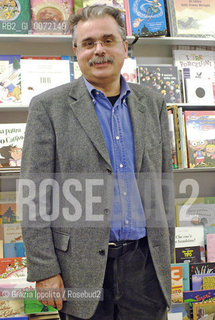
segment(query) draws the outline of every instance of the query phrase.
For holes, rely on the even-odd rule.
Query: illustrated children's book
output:
[[[70,15],[74,10],[74,1],[72,0],[30,0],[31,5],[32,17],[32,32],[42,34],[63,34],[67,33],[68,20]]]
[[[30,26],[30,0],[4,0],[0,2],[0,33],[3,34],[26,34],[29,32]]]
[[[20,55],[0,55],[0,106],[1,108],[1,104],[8,104],[21,103],[21,80],[20,59]]]
[[[215,262],[215,235],[214,233],[212,234],[208,234],[206,235],[207,243],[207,261],[210,262]]]
[[[173,104],[181,102],[181,91],[180,91],[178,75],[177,67],[170,65],[139,65],[138,68],[139,80],[140,84],[143,84],[144,86],[148,86],[157,92],[161,93],[165,99],[167,103],[171,103]]]
[[[215,167],[215,111],[184,111],[186,127],[187,136],[188,150],[189,166],[190,168],[197,167]]]
[[[6,203],[0,202],[0,222],[3,226],[3,228],[5,224],[6,225],[10,224],[11,225],[16,224],[17,221],[18,223],[18,215],[17,204],[16,202],[12,203],[13,202]]]
[[[21,165],[22,149],[24,140],[24,136],[26,124],[24,123],[9,123],[5,124],[0,124],[0,167],[18,167]]]
[[[193,306],[193,320],[213,320],[215,317],[215,302],[200,302],[198,303],[194,303]]]
[[[215,275],[215,273],[210,273],[208,274],[196,274],[192,275],[192,290],[197,290],[210,289],[208,288],[204,288],[203,285],[203,279],[206,277],[210,279],[209,281],[213,280],[213,279]]]
[[[147,37],[163,36],[167,34],[167,28],[165,12],[164,0],[125,0],[124,4],[126,12],[126,22],[127,34],[128,36]]]
[[[183,301],[183,275],[182,266],[175,265],[171,265],[171,299],[172,303],[182,303]]]

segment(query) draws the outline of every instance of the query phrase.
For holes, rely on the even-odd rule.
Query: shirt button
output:
[[[100,92],[96,91],[96,94],[99,95],[99,93]]]
[[[129,223],[128,219],[127,221],[126,219],[125,224],[128,225]]]
[[[127,192],[123,192],[123,195],[126,196],[127,194]]]
[[[120,164],[120,168],[123,168],[123,164]]]
[[[121,138],[118,136],[116,136],[116,140],[119,140]]]
[[[127,100],[123,99],[123,103],[126,103],[126,101]]]

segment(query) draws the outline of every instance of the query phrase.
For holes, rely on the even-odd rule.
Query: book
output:
[[[176,214],[176,225],[179,226],[195,226],[202,225],[205,227],[213,226],[215,222],[214,216],[215,208],[215,197],[199,197],[195,198],[191,197],[188,199],[177,199],[175,200]]]
[[[188,263],[192,262],[192,263],[196,262],[200,262],[201,261],[201,257],[200,246],[189,246],[191,247],[187,247],[175,248],[175,259],[176,263],[181,263],[185,262]]]
[[[182,107],[178,108],[178,114],[179,132],[180,137],[181,155],[181,163],[182,169],[188,167],[187,156],[187,149],[186,138],[185,125],[184,114],[182,108],[180,108]]]
[[[197,226],[193,227],[176,227],[175,230],[175,248],[185,248],[189,247],[200,246],[201,260],[201,262],[205,262],[205,256],[204,237],[204,227],[202,226]]]
[[[35,291],[37,290],[26,290],[24,297],[24,313],[27,314],[34,314],[34,313],[38,314],[47,313],[51,313],[56,314],[57,310],[57,309],[52,307],[48,305],[45,305],[40,302],[37,300],[38,294],[39,293]]]
[[[210,274],[215,273],[215,263],[206,262],[204,263],[190,263],[190,276],[191,286],[192,284],[192,275],[207,274],[207,275]]]
[[[126,13],[126,28],[128,36],[143,37],[150,37],[163,36],[167,35],[167,28],[164,0],[145,0],[141,1],[137,0],[125,0],[124,5]]]
[[[201,105],[208,104],[213,104],[214,102],[213,85],[213,81],[211,80],[203,79],[205,80],[193,79],[186,79],[185,81],[186,95],[186,102],[192,104],[197,104]]]
[[[7,123],[5,124],[0,124],[0,138],[1,136],[0,143],[0,167],[20,167],[21,164],[22,150],[26,125],[26,123]]]
[[[197,37],[201,38],[214,37],[215,35],[213,24],[215,12],[215,4],[213,1],[207,0],[190,1],[184,0],[167,0],[168,15],[169,19],[170,35],[173,37]]]
[[[25,251],[24,244],[23,242],[19,242],[17,243],[4,243],[3,246],[4,254],[4,258],[22,257],[26,256],[25,255]]]
[[[184,47],[178,46],[174,46],[172,50],[173,60],[173,64],[178,67],[178,70],[182,70],[185,68],[190,68],[190,70],[194,70],[195,68],[196,72],[198,72],[204,70],[204,74],[207,74],[211,76],[212,71],[214,74],[214,55],[213,51],[209,50],[197,49],[198,48],[193,49],[193,47],[186,46],[186,49],[181,49]]]
[[[31,5],[32,17],[31,16],[32,24],[32,32],[33,34],[37,33],[42,34],[66,34],[68,29],[68,21],[70,14],[74,12],[74,0],[45,0],[47,1],[41,0],[30,0]]]
[[[24,300],[22,299],[7,299],[3,300],[0,300],[0,317],[8,319],[10,319],[9,317],[15,316],[14,319],[18,319],[15,317],[17,314],[24,314]]]
[[[180,132],[179,125],[178,108],[178,106],[176,105],[169,105],[171,106],[167,106],[167,110],[170,111],[172,111],[173,115],[174,123],[174,131],[175,135],[176,149],[177,167],[178,168],[182,168],[181,150]]]
[[[109,6],[112,6],[121,10],[124,11],[124,0],[105,0],[107,1],[103,0],[83,0],[83,7],[94,5],[98,5],[97,4],[101,5],[105,4]]]
[[[193,303],[205,301],[215,301],[215,289],[213,290],[202,290],[188,291],[184,291],[184,302],[186,303],[190,303],[191,306]]]
[[[186,128],[188,149],[189,166],[190,168],[197,167],[215,167],[215,111],[184,111]]]
[[[28,0],[10,0],[8,1],[1,1],[0,10],[0,34],[26,34],[29,32],[30,28],[30,1]]]
[[[170,65],[138,65],[138,75],[140,84],[147,86],[160,93],[165,99],[167,104],[168,102],[173,104],[181,102],[181,94],[178,74],[177,67]]]
[[[70,70],[70,61],[65,59],[66,60],[47,60],[41,59],[43,60],[37,59],[21,59],[21,68],[22,72],[21,75],[21,79],[23,95],[23,100],[27,105],[34,96],[54,87],[67,83],[71,81]]]
[[[5,105],[12,104],[16,105],[22,102],[21,95],[21,77],[20,60],[21,56],[19,55],[0,55],[0,108],[3,104]]]
[[[2,224],[13,224],[17,222],[18,222],[18,218],[17,211],[18,207],[16,202],[14,203],[0,203],[0,220]]]
[[[127,57],[124,61],[123,68],[122,66],[121,73],[127,82],[137,83],[137,74],[136,70],[137,68],[136,59],[132,57]]]
[[[215,262],[215,234],[208,234],[206,235],[207,247],[207,261],[210,262]]]
[[[23,242],[22,236],[21,225],[18,223],[12,224],[6,224],[2,225],[3,229],[3,237],[4,243],[12,243]]]
[[[172,303],[179,303],[183,302],[183,275],[182,266],[176,265],[171,265],[171,299]]]
[[[10,279],[14,280],[15,279],[26,279],[27,277],[27,261],[25,257],[18,257],[16,258],[6,258],[0,259],[0,280],[5,279],[9,280]]]
[[[171,149],[172,159],[172,165],[173,169],[177,169],[178,165],[177,164],[177,159],[176,142],[175,135],[174,122],[174,118],[172,110],[168,110],[168,120],[169,124],[170,140]]]
[[[215,303],[213,302],[201,302],[197,303],[194,303],[193,306],[193,320],[213,320],[215,316]]]
[[[189,267],[189,263],[177,263],[175,264],[171,264],[171,266],[180,266],[182,267],[183,283],[183,290],[185,291],[189,291],[190,289],[190,284]]]
[[[7,202],[16,202],[17,194],[17,192],[15,191],[0,191],[0,200],[1,204],[3,202],[9,203]]]
[[[211,278],[215,276],[215,273],[212,273],[208,274],[193,274],[192,277],[192,290],[197,290],[210,289],[208,288],[203,288],[203,281],[204,277],[206,277]]]
[[[174,319],[175,320],[179,320],[181,316],[181,319],[184,320],[191,320],[191,312],[190,307],[188,303],[174,303],[176,304],[172,304],[170,310],[168,312],[168,320]],[[173,314],[175,317],[176,318],[172,318]]]
[[[215,273],[214,276],[207,276],[203,277],[203,290],[211,289],[215,289]]]

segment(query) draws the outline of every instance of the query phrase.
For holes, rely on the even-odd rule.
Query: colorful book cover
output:
[[[18,257],[16,258],[6,258],[0,259],[0,279],[13,279],[26,279],[27,275],[27,262],[25,257]]]
[[[206,262],[208,263],[190,263],[190,281],[192,281],[192,275],[205,274],[210,274],[215,273],[215,263],[210,263]],[[192,285],[192,282],[191,283]]]
[[[74,12],[74,1],[72,0],[34,0],[30,0],[31,5],[32,17],[32,33],[47,34],[63,34],[67,33],[68,21],[70,14]]]
[[[20,167],[21,163],[22,153],[26,123],[9,123],[5,124],[0,124],[0,138],[1,136],[0,143],[0,167]]]
[[[196,69],[196,73],[197,72],[204,70],[204,73],[209,73],[207,74],[211,75],[211,73],[214,69],[214,55],[213,51],[207,50],[197,50],[199,49],[194,50],[190,48],[191,49],[183,49],[182,50],[180,46],[178,47],[173,47],[172,53],[173,57],[173,64],[178,67],[178,70],[182,70],[185,68],[189,68]]]
[[[189,291],[190,289],[190,285],[189,268],[189,263],[178,263],[176,264],[171,264],[171,266],[180,266],[182,267],[183,281],[183,290],[185,291]]]
[[[0,107],[2,103],[3,104],[14,104],[14,105],[22,102],[21,95],[21,77],[20,60],[21,56],[19,55],[0,55]]]
[[[26,34],[29,32],[30,26],[30,1],[28,0],[9,0],[5,1],[1,1],[0,4],[0,33],[3,34]]]
[[[203,277],[203,290],[211,289],[215,289],[215,273],[214,276],[209,276],[211,277],[207,276]]]
[[[54,87],[67,83],[71,81],[70,68],[70,61],[66,59],[62,60],[26,59],[21,60],[21,66],[22,72],[21,79],[23,95],[23,100],[27,105],[34,96]]]
[[[57,311],[58,310],[48,305],[45,305],[38,301],[37,298],[37,294],[35,290],[27,290],[24,297],[24,313],[27,314],[31,314],[38,313],[36,314],[44,313],[48,313],[52,312],[54,315]]]
[[[214,37],[215,33],[213,24],[214,22],[215,9],[215,5],[214,1],[208,0],[189,1],[187,0],[167,0],[168,14],[169,17],[170,33],[172,37],[198,37],[202,38],[207,37]]]
[[[200,246],[201,258],[201,262],[205,262],[205,256],[204,237],[204,227],[202,226],[198,226],[194,227],[176,227],[175,230],[175,248],[185,248],[189,247]]]
[[[201,262],[201,257],[200,246],[192,246],[190,247],[185,247],[175,248],[175,257],[176,263],[181,263],[185,262],[188,263]]]
[[[3,225],[4,243],[12,243],[23,242],[22,236],[21,225],[18,223],[14,223],[16,224],[5,224]]]
[[[213,291],[213,289],[211,290],[202,290],[188,291],[184,291],[184,302],[187,303],[194,304],[192,303],[207,301],[215,301],[215,288]]]
[[[139,65],[138,70],[139,82],[145,86],[147,86],[160,93],[165,99],[167,103],[171,103],[173,104],[181,102],[181,94],[178,75],[177,67],[170,65]]]
[[[1,224],[13,224],[17,222],[18,222],[17,207],[17,203],[0,203],[0,220]]]
[[[213,320],[215,317],[215,303],[213,302],[202,302],[198,303],[194,303],[193,306],[193,320]]]
[[[178,108],[178,113],[179,131],[180,136],[181,154],[181,159],[182,169],[188,167],[187,158],[187,149],[186,140],[185,123],[183,110],[180,106],[180,108]]]
[[[186,127],[187,139],[188,148],[189,166],[190,168],[197,167],[215,167],[215,111],[184,111]]]
[[[145,37],[150,37],[163,36],[167,35],[167,29],[164,0],[142,0],[144,1],[136,0],[124,0],[124,4],[126,12],[126,22],[127,34],[128,36]]]
[[[197,290],[210,289],[208,288],[203,288],[203,280],[205,277],[212,278],[215,276],[215,273],[211,273],[209,274],[193,274],[192,277],[192,290]],[[215,287],[213,288],[211,289],[215,289]]]
[[[15,316],[12,319],[18,319],[16,318],[15,317],[16,315],[20,314],[24,314],[24,300],[22,299],[6,299],[0,301],[0,317],[8,319],[11,319],[10,317],[11,317]]]
[[[179,303],[183,302],[183,271],[182,266],[177,265],[171,265],[171,299],[172,303]]]
[[[210,262],[215,262],[215,234],[208,234],[206,235],[207,243],[207,261]]]

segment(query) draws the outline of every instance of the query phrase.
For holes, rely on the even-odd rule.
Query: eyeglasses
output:
[[[83,41],[79,44],[76,44],[75,47],[78,47],[85,50],[89,50],[94,48],[99,44],[104,48],[111,48],[115,46],[119,43],[121,43],[125,41],[123,40],[105,39],[106,40],[101,40],[97,41],[89,40]]]

